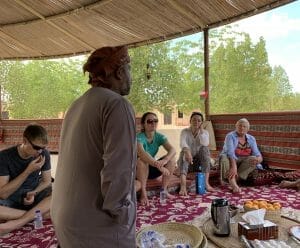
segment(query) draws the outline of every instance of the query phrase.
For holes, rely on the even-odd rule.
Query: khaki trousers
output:
[[[241,157],[236,161],[237,165],[237,172],[240,179],[246,180],[251,172],[255,170],[257,168],[254,166],[252,166],[250,160],[256,157],[254,156],[250,156],[246,157]],[[227,179],[227,174],[230,168],[230,161],[226,155],[222,155],[221,154],[219,163],[220,165],[221,175],[221,179]]]

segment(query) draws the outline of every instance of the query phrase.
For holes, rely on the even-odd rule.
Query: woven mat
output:
[[[141,238],[143,233],[151,230],[156,232],[164,236],[165,240],[164,245],[170,245],[174,246],[176,244],[188,244],[193,248],[199,248],[202,243],[203,239],[203,233],[200,229],[193,225],[181,223],[171,222],[164,222],[166,223],[162,223],[146,227],[140,230],[137,234],[137,244],[141,244]]]
[[[213,223],[211,219],[204,223],[204,225],[202,228],[203,231],[209,240],[211,241],[219,247],[223,248],[227,248],[229,247],[234,248],[238,248],[243,247],[243,245],[240,241],[238,235],[238,221],[242,221],[241,216],[243,214],[239,214],[236,219],[236,223],[231,224],[231,233],[229,237],[219,237],[214,235],[213,232]],[[294,243],[290,238],[288,232],[289,228],[294,225],[297,225],[297,222],[285,218],[281,218],[279,222],[277,223],[279,227],[279,240],[282,240],[290,244],[290,243]],[[294,247],[298,247],[296,246],[291,246]]]

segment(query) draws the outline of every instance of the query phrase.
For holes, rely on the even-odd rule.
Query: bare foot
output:
[[[175,197],[175,196],[169,193],[167,193],[167,198],[170,199],[174,199]]]
[[[295,186],[296,186],[295,183],[296,182],[292,182],[284,180],[285,181],[282,181],[279,185],[280,188],[291,188]]]
[[[149,206],[149,201],[147,196],[143,195],[141,195],[140,200],[140,204],[144,206]]]
[[[240,193],[241,191],[241,190],[237,184],[235,180],[236,179],[230,179],[229,182],[230,185],[232,189],[233,194],[234,193]]]
[[[206,190],[209,192],[215,192],[216,190],[210,185],[206,185]]]
[[[24,224],[18,220],[11,220],[4,223],[1,223],[0,226],[0,238],[3,235],[8,233],[14,230],[23,226]]]
[[[241,190],[238,186],[234,186],[232,189],[232,192],[235,193],[240,193],[241,191]]]
[[[189,195],[187,193],[187,191],[186,187],[183,186],[180,188],[179,195],[185,196]]]

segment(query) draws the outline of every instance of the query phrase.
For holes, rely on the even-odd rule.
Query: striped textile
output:
[[[235,129],[235,124],[238,119],[243,118],[247,118],[250,123],[250,129],[249,133],[253,135],[256,139],[265,161],[270,167],[288,169],[300,169],[300,111],[294,111],[292,112],[256,113],[242,114],[212,115],[211,118],[215,132],[217,147],[218,151],[222,150],[226,134]]]

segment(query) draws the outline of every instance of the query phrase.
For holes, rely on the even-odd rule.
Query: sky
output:
[[[234,26],[238,25],[238,29],[249,34],[253,42],[257,42],[261,36],[265,39],[267,52],[269,57],[269,62],[271,66],[280,65],[284,68],[288,76],[294,92],[300,92],[300,14],[300,0],[297,1],[251,17],[232,23]],[[195,34],[176,39],[174,40],[185,39],[195,39],[198,34]]]
[[[232,23],[232,24],[237,31],[241,31],[249,34],[253,42],[258,42],[260,37],[263,37],[266,42],[266,46],[271,66],[280,65],[283,67],[287,74],[290,82],[293,87],[293,92],[297,92],[300,93],[300,19],[300,0],[257,15]],[[176,39],[189,39],[194,40],[198,34],[196,34]]]
[[[300,92],[300,14],[300,0],[298,1],[252,17],[233,23],[238,25],[241,31],[247,32],[251,37],[254,42],[258,41],[259,37],[264,37],[269,57],[269,61],[272,66],[277,65],[281,65],[285,70],[287,74],[295,92]]]

